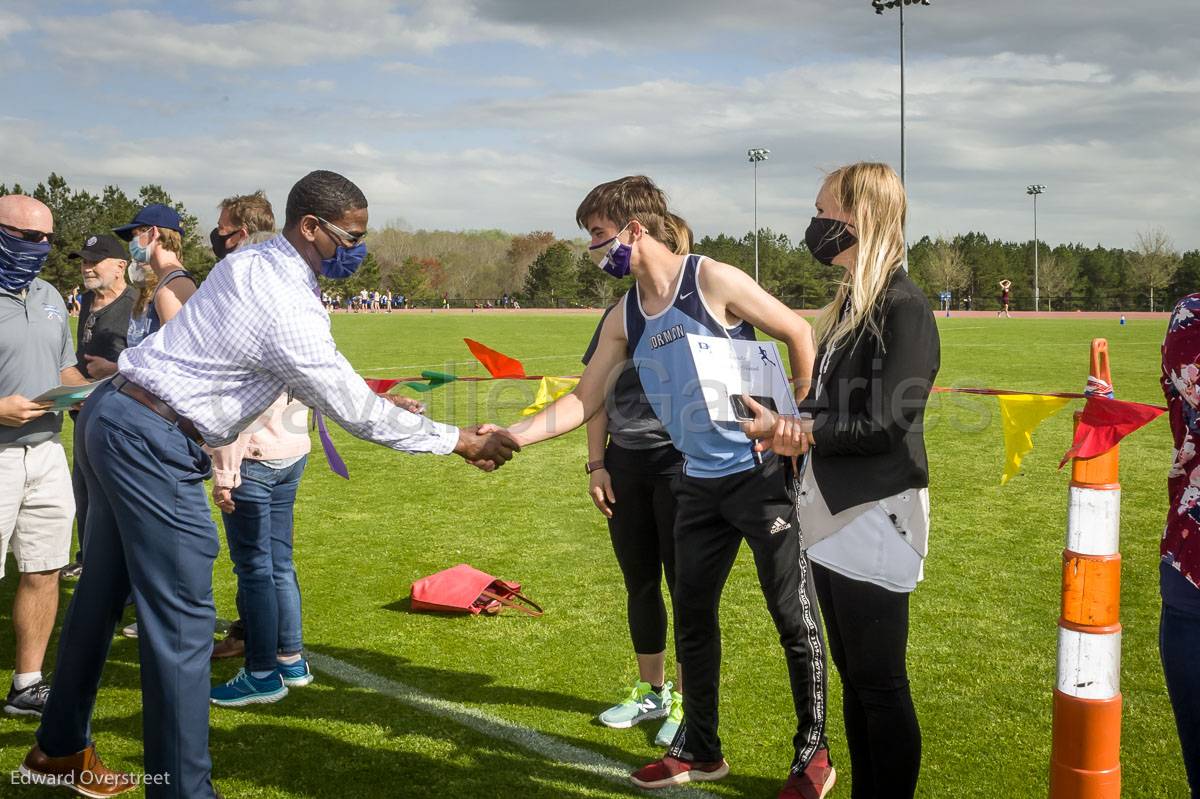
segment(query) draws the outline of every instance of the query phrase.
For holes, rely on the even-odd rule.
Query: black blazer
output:
[[[818,382],[801,409],[814,415],[812,459],[813,475],[831,512],[837,513],[855,505],[892,496],[906,490],[928,486],[928,466],[923,436],[924,411],[940,362],[940,339],[927,298],[903,271],[896,272],[882,298],[881,341],[868,332],[835,348],[823,377],[818,374],[827,349],[819,348],[814,369]]]

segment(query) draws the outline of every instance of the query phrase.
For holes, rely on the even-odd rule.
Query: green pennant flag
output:
[[[420,375],[430,382],[426,383],[418,382],[406,382],[404,385],[418,392],[428,392],[438,387],[457,380],[456,375],[429,370],[424,370]]]

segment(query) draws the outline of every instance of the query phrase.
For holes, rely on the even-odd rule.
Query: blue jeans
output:
[[[241,468],[241,484],[231,492],[236,510],[223,516],[229,550],[238,584],[237,607],[245,629],[245,662],[248,671],[267,671],[276,669],[276,653],[294,653],[302,650],[301,596],[293,561],[293,509],[299,484],[308,456],[283,469],[275,469],[254,460],[243,460]]]
[[[204,481],[210,472],[208,455],[176,427],[130,397],[115,391],[110,384],[100,388],[88,399],[77,421],[75,433],[85,444],[76,450],[90,500],[86,523],[86,567],[64,618],[52,687],[36,738],[48,756],[65,756],[84,750],[91,742],[91,717],[114,631],[130,593],[137,605],[145,770],[158,780],[146,783],[148,799],[201,799],[214,796],[208,747],[210,664],[215,616],[211,576],[219,543],[208,505]]]
[[[1160,652],[1169,695],[1175,718],[1182,749],[1183,758],[1193,799],[1200,799],[1200,616],[1169,605],[1163,604],[1160,622]]]

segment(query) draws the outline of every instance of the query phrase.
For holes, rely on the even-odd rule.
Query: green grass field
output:
[[[624,617],[624,592],[603,519],[586,497],[583,432],[528,449],[497,474],[485,475],[452,458],[409,457],[360,442],[338,430],[334,434],[353,476],[347,484],[326,470],[317,446],[297,502],[297,558],[305,605],[305,638],[310,650],[635,767],[656,757],[654,722],[626,731],[607,730],[593,720],[628,684],[635,670]],[[1004,457],[998,410],[992,398],[943,394],[932,400],[928,434],[934,519],[925,580],[913,596],[909,670],[925,739],[919,797],[1038,797],[1046,794],[1068,473],[1055,468],[1070,439],[1069,409],[1043,424],[1021,474],[1002,489],[998,484]],[[629,796],[639,791],[535,755],[509,742],[318,672],[317,682],[276,704],[252,710],[213,709],[211,742],[215,782],[228,797]],[[1187,789],[1157,652],[1157,561],[1171,444],[1164,419],[1128,438],[1122,452],[1124,796],[1181,797]],[[1084,383],[1090,338],[1108,337],[1118,397],[1159,404],[1158,353],[1164,322],[940,320],[942,335],[941,385],[1079,391]],[[783,660],[744,547],[725,592],[721,731],[732,774],[704,789],[725,797],[773,797],[787,770],[794,721]],[[414,374],[425,368],[481,375],[460,339],[468,335],[524,361],[531,372],[573,375],[596,320],[588,316],[417,315],[337,316],[334,335],[350,361],[368,377]],[[413,579],[463,561],[523,584],[547,610],[544,617],[459,618],[410,613],[406,599]],[[115,640],[92,727],[109,766],[141,770],[141,728],[136,641]],[[533,383],[456,384],[426,395],[432,416],[462,424],[513,420],[532,396]],[[0,770],[14,769],[32,741],[33,723],[1,717]],[[10,666],[12,563],[0,586],[0,666]],[[831,682],[829,736],[836,765],[848,766],[840,716],[839,685]],[[232,618],[234,581],[224,553],[213,575],[218,614]],[[53,796],[46,789],[10,788],[5,777],[3,796]],[[213,678],[226,679],[239,664],[217,664]],[[833,797],[850,795],[848,767]]]

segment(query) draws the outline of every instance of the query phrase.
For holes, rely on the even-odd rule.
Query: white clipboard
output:
[[[740,399],[740,395],[750,395],[759,403],[782,415],[799,415],[790,383],[783,368],[781,355],[776,342],[725,338],[688,334],[687,338],[700,386],[711,420],[715,423],[736,424],[751,418]]]

